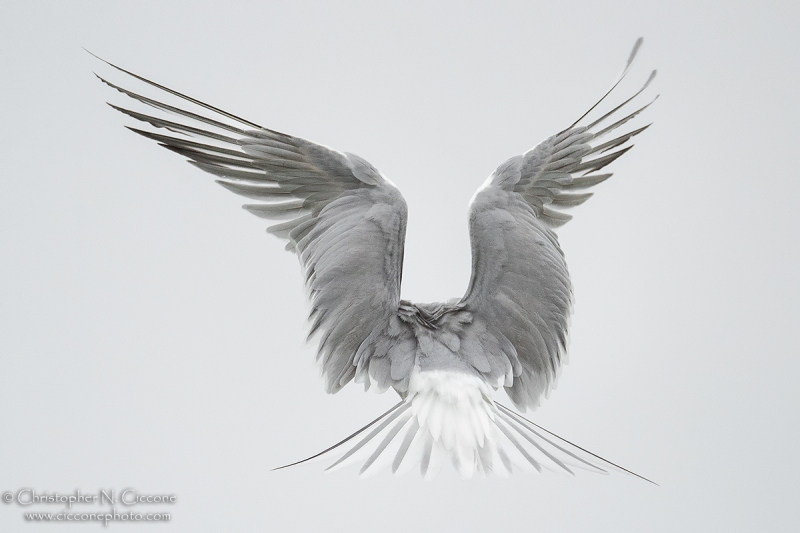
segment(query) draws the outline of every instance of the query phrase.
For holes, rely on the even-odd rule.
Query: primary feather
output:
[[[394,472],[418,464],[423,475],[432,475],[443,457],[449,457],[464,478],[480,472],[509,473],[513,465],[540,470],[544,467],[572,473],[569,465],[599,471],[624,469],[548,433],[491,399],[491,389],[504,387],[517,409],[534,408],[553,385],[566,358],[573,289],[555,230],[572,218],[563,210],[578,206],[593,196],[587,190],[612,176],[598,172],[631,149],[630,140],[649,126],[632,129],[609,139],[605,136],[628,123],[651,104],[617,116],[654,78],[655,70],[638,92],[587,125],[579,125],[616,88],[628,72],[642,41],[638,39],[621,75],[606,94],[571,126],[499,166],[472,198],[468,214],[472,253],[472,275],[465,296],[445,304],[416,304],[399,299],[407,212],[405,201],[397,188],[365,159],[263,127],[108,63],[114,69],[134,78],[161,96],[144,96],[99,77],[101,81],[156,113],[109,105],[152,129],[129,129],[188,159],[191,164],[215,176],[222,187],[256,202],[242,206],[255,215],[275,222],[268,227],[300,260],[311,306],[309,336],[319,335],[318,356],[329,392],[336,392],[353,379],[382,391],[392,387],[402,398],[401,403],[352,436],[318,455],[342,454],[332,467],[363,458],[362,475],[389,464]],[[365,433],[354,445],[349,441]]]

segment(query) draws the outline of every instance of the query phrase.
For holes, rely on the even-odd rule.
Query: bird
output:
[[[623,129],[659,97],[631,111],[628,105],[651,85],[657,71],[653,70],[639,91],[590,122],[588,117],[611,95],[630,70],[643,41],[639,37],[613,86],[574,123],[497,167],[470,200],[468,221],[472,258],[471,278],[464,296],[442,303],[414,303],[400,298],[408,205],[396,185],[364,158],[258,125],[96,57],[126,79],[134,79],[159,96],[149,98],[95,74],[104,84],[153,111],[144,112],[110,103],[112,108],[145,125],[127,128],[186,158],[188,162],[215,177],[218,185],[253,201],[242,208],[272,224],[266,229],[298,257],[310,306],[308,338],[317,340],[317,356],[326,390],[334,394],[351,382],[382,392],[392,389],[399,395],[399,403],[339,443],[308,458],[278,468],[284,468],[316,459],[334,459],[328,470],[357,463],[361,476],[387,469],[399,474],[417,468],[424,478],[433,477],[448,461],[462,478],[483,475],[507,476],[514,471],[556,471],[574,475],[576,468],[600,473],[623,472],[653,482],[544,429],[519,413],[536,408],[553,387],[566,360],[574,291],[556,231],[573,217],[564,211],[581,205],[593,195],[589,190],[612,176],[601,171],[633,147],[631,140],[652,125]],[[493,400],[493,393],[502,387],[516,410]]]

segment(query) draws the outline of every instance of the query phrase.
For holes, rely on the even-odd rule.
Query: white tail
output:
[[[371,475],[389,467],[393,473],[401,474],[417,467],[426,479],[433,477],[448,458],[462,478],[470,478],[476,473],[507,476],[516,468],[525,471],[541,471],[545,469],[573,474],[575,468],[604,473],[615,470],[652,482],[563,439],[522,417],[510,409],[491,400],[489,387],[478,378],[467,374],[441,371],[430,371],[413,375],[406,398],[375,420],[344,440],[312,457],[278,468],[284,468],[315,459],[338,456],[328,470],[359,463],[361,476]]]

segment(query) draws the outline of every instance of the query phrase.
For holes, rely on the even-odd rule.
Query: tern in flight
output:
[[[388,468],[397,473],[417,467],[426,478],[449,460],[464,479],[476,473],[507,475],[515,468],[540,471],[546,469],[572,473],[575,467],[598,472],[621,471],[640,476],[556,436],[492,399],[492,392],[502,386],[518,411],[535,408],[552,387],[565,360],[573,295],[567,267],[555,230],[572,218],[563,211],[583,204],[593,193],[586,191],[612,175],[599,172],[631,148],[630,140],[649,126],[619,130],[653,103],[622,112],[654,80],[654,70],[640,90],[602,115],[595,110],[626,76],[641,44],[638,39],[622,73],[607,93],[574,123],[524,153],[501,163],[474,195],[469,205],[469,226],[472,254],[471,280],[464,296],[445,303],[414,303],[400,299],[407,206],[398,188],[365,159],[258,125],[106,62],[112,68],[139,81],[160,96],[147,97],[100,78],[102,82],[155,111],[142,112],[108,104],[151,128],[128,128],[187,158],[191,164],[213,175],[224,188],[255,201],[242,207],[251,213],[275,223],[267,229],[299,258],[311,306],[309,337],[318,337],[318,359],[328,393],[335,393],[352,381],[381,392],[394,388],[401,402],[350,437],[312,457],[337,458],[329,468],[358,462],[362,475]]]

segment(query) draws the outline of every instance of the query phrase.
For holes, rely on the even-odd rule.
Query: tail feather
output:
[[[392,463],[392,473],[397,473],[407,454],[407,453],[419,431],[420,426],[416,418],[414,418],[404,437],[399,449]]]
[[[382,441],[375,450],[365,462],[358,473],[363,476],[379,457],[390,458],[390,453],[384,453],[400,431],[405,427],[412,418],[412,414],[405,414],[397,423],[393,424]]]
[[[542,472],[542,467],[528,452],[525,447],[523,447],[503,421],[495,419],[495,424],[506,437],[525,460],[539,472]]]
[[[515,423],[513,419],[501,411],[498,411],[500,415],[512,429],[513,429],[533,446],[549,461],[557,468],[549,468],[555,470],[560,469],[570,474],[574,474],[574,472],[567,467],[566,464],[549,452],[531,436],[529,432],[524,431],[519,425]],[[541,461],[541,464],[546,468],[549,466],[546,461]]]
[[[476,474],[506,476],[516,470],[541,472],[546,469],[573,475],[576,468],[604,474],[615,471],[632,475],[649,482],[653,482],[568,441],[541,427],[504,406],[491,400],[483,389],[486,384],[477,385],[460,376],[455,382],[450,377],[426,382],[421,387],[413,388],[404,400],[366,426],[337,444],[309,458],[280,468],[284,468],[315,459],[339,457],[325,470],[340,468],[353,464],[361,464],[359,474],[366,477],[389,467],[394,474],[402,474],[416,467],[426,479],[433,477],[448,459],[463,479]]]
[[[371,427],[404,404],[404,402],[400,402],[374,420],[361,428],[344,439],[328,448],[316,454],[305,459],[274,468],[271,470],[280,470],[308,462],[324,459],[328,455],[336,453],[337,450],[350,441]]]
[[[612,462],[577,445],[555,434],[514,412],[510,409],[499,404],[494,404],[500,409],[520,421],[529,430],[543,441],[548,443],[576,460],[581,467],[590,470],[604,472],[608,472],[599,466],[601,464],[609,468],[619,472],[631,475],[655,485],[659,484],[617,464]],[[560,441],[563,445],[558,445],[555,441]],[[571,447],[573,451],[569,451],[567,447]],[[580,457],[581,452],[585,457]]]
[[[430,432],[426,432],[423,438],[424,439],[423,450],[424,450],[420,464],[420,472],[423,477],[427,477],[433,453],[434,443],[434,437]]]
[[[325,470],[332,470],[352,456],[367,444],[371,442],[373,438],[379,434],[397,419],[400,415],[411,407],[410,403],[404,402],[392,409],[393,413],[381,421],[374,429],[351,448],[341,457]]]
[[[501,460],[501,462],[503,469],[502,471],[506,473],[506,475],[510,475],[513,471],[511,461],[507,454],[503,448],[498,448],[496,451],[498,455]]]

